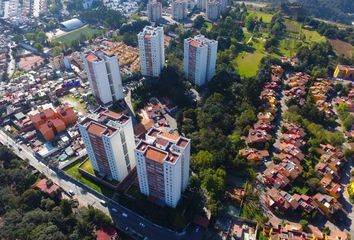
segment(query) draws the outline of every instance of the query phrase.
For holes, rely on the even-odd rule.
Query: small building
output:
[[[354,81],[354,66],[341,65],[337,65],[332,77],[341,79]]]
[[[43,178],[34,185],[34,188],[39,190],[45,194],[49,195],[48,196],[53,198],[56,197],[60,196],[61,191],[59,186],[52,182],[52,180]]]

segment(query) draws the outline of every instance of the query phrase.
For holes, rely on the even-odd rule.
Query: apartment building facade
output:
[[[140,59],[141,72],[143,76],[158,77],[160,74],[165,62],[164,41],[164,32],[162,27],[156,27],[146,26],[143,31],[138,34],[138,43],[139,47]]]
[[[203,86],[207,82],[211,80],[215,73],[216,62],[217,52],[217,48],[218,42],[214,40],[207,39],[202,35],[197,35],[197,36],[185,39],[184,42],[184,68],[185,78],[191,81],[198,86]]]
[[[85,68],[91,88],[95,97],[100,101],[100,103],[106,106],[111,105],[115,101],[119,100],[124,99],[122,82],[120,73],[118,60],[116,55],[102,52],[90,52],[81,56],[84,63]]]
[[[221,6],[220,2],[217,0],[208,0],[206,7],[206,15],[207,19],[212,20],[210,21],[215,21],[219,18],[220,14],[220,10]]]
[[[24,16],[29,16],[38,17],[42,14],[45,14],[47,11],[47,4],[46,0],[21,0],[23,1],[15,0],[0,0],[0,17],[2,17],[6,19],[9,18]]]
[[[177,21],[180,21],[186,18],[187,16],[187,2],[184,0],[177,0],[172,2],[172,18]]]
[[[149,0],[148,4],[147,5],[147,13],[149,21],[154,22],[158,21],[162,16],[162,3],[155,0]]]
[[[171,207],[176,207],[183,191],[187,188],[189,177],[190,153],[190,140],[186,138],[165,132],[163,132],[155,128],[151,128],[145,136],[145,139],[139,142],[135,150],[135,154],[137,165],[137,169],[140,191],[145,195],[154,197]]]
[[[135,142],[132,122],[131,118],[123,114],[119,114],[108,110],[104,108],[98,108],[94,114],[87,115],[79,124],[79,130],[82,137],[91,163],[94,170],[102,176],[119,181],[122,181],[136,165],[134,154]]]

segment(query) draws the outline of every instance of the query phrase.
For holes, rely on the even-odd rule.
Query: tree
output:
[[[72,213],[72,209],[71,204],[68,200],[64,199],[63,199],[60,204],[61,211],[64,216],[67,216],[71,214]]]
[[[210,168],[213,166],[214,158],[213,154],[207,151],[201,150],[192,158],[192,166],[200,171],[202,169]]]
[[[27,209],[34,209],[40,206],[41,200],[41,194],[38,190],[32,189],[28,189],[21,195],[20,200],[21,198],[21,203],[25,204]]]
[[[303,219],[301,219],[300,222],[299,222],[302,227],[302,228],[305,232],[308,228],[308,224],[309,224],[307,220]]]
[[[203,26],[205,22],[205,21],[204,17],[199,15],[194,21],[193,23],[193,27],[197,29],[201,29]]]
[[[226,173],[224,169],[218,168],[217,170],[211,169],[207,169],[201,172],[202,179],[201,182],[201,187],[210,194],[215,194],[216,196],[219,195],[225,191],[225,181]]]
[[[59,46],[55,46],[53,49],[53,55],[54,57],[59,55],[61,52],[61,48]]]

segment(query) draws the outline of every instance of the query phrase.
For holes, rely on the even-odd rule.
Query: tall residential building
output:
[[[184,0],[176,0],[172,2],[172,16],[174,20],[179,21],[185,19],[187,16],[187,2]]]
[[[207,82],[211,80],[215,73],[216,60],[217,56],[217,48],[218,42],[214,40],[207,39],[202,35],[198,35],[193,38],[188,38],[184,40],[184,69],[185,77],[191,81],[198,86],[202,86]]]
[[[218,19],[220,15],[220,2],[216,0],[208,0],[206,8],[206,15],[208,19],[214,21]]]
[[[135,155],[137,163],[137,169],[140,191],[145,195],[154,197],[162,201],[167,205],[171,207],[176,207],[183,191],[187,188],[189,177],[190,153],[190,140],[186,138],[161,131],[155,128],[151,128],[145,136],[145,140],[141,140],[138,144],[135,150]]]
[[[207,5],[207,1],[209,0],[197,0],[197,7],[202,10],[206,10]]]
[[[41,14],[45,14],[47,11],[47,0],[33,0],[33,16],[35,17],[39,17]]]
[[[146,26],[143,31],[138,34],[138,43],[139,47],[140,59],[141,72],[143,76],[158,77],[160,74],[165,62],[164,43],[164,32],[162,27],[156,27]]]
[[[225,12],[228,6],[228,0],[219,0],[220,4],[220,12],[223,12],[221,13]]]
[[[118,60],[116,55],[103,52],[90,52],[82,56],[82,58],[91,88],[95,97],[104,105],[111,105],[115,101],[119,100],[124,99],[122,82],[120,73]]]
[[[154,22],[159,21],[157,20],[161,19],[162,13],[162,6],[161,2],[155,1],[157,0],[149,0],[148,4],[147,5],[147,13],[149,21]]]
[[[122,181],[136,165],[134,155],[135,142],[132,122],[131,118],[123,114],[116,113],[103,108],[98,108],[94,114],[90,114],[79,123],[79,130],[83,140],[91,163],[94,170],[102,176],[119,181]]]

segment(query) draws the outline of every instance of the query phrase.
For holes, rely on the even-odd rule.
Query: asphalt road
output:
[[[166,240],[198,240],[202,239],[205,232],[205,230],[196,225],[190,225],[182,232],[178,233],[166,228],[160,226],[153,223],[132,211],[119,204],[92,190],[82,183],[78,182],[64,174],[61,170],[54,171],[46,165],[34,157],[32,153],[24,146],[20,146],[3,132],[0,129],[0,142],[4,145],[10,147],[17,156],[24,160],[28,160],[29,164],[45,175],[66,191],[72,190],[75,194],[74,197],[79,201],[80,205],[91,205],[111,216],[113,221],[118,228],[122,230],[135,239]],[[104,207],[100,202],[101,200],[105,200],[107,204]],[[19,150],[20,147],[23,150]]]

